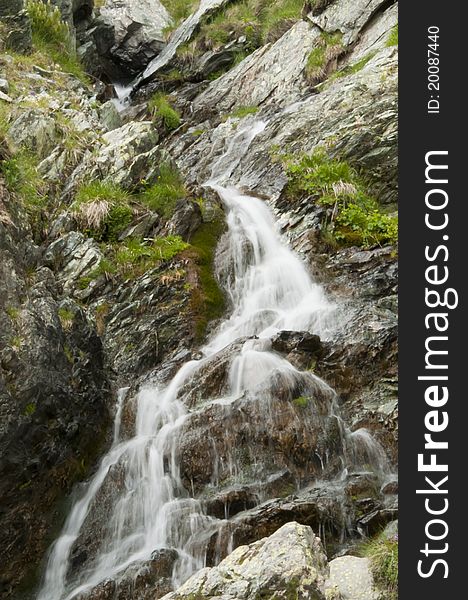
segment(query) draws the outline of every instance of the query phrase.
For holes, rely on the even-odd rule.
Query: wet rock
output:
[[[89,591],[77,596],[77,600],[129,600],[154,600],[163,596],[170,592],[172,588],[172,582],[171,577],[174,564],[178,557],[177,552],[171,549],[161,549],[154,552],[150,560],[127,568],[116,580],[107,580]]]
[[[95,23],[96,30],[95,37],[99,54],[117,64],[125,74],[136,74],[158,54],[165,45],[164,29],[172,24],[172,20],[164,5],[157,0],[106,0]],[[107,36],[102,35],[103,30],[107,31]]]
[[[202,215],[200,207],[196,202],[182,199],[178,203],[175,208],[175,211],[167,225],[167,229],[170,235],[178,235],[189,242],[192,236],[202,223]]]
[[[164,600],[187,600],[197,595],[204,599],[215,595],[222,600],[253,600],[259,597],[273,596],[277,598],[289,598],[293,593],[296,598],[303,600],[324,600],[322,589],[328,573],[327,561],[320,542],[311,529],[294,522],[285,525],[268,538],[262,539],[248,546],[239,547],[216,567],[203,569],[192,577],[176,591],[164,597]]]

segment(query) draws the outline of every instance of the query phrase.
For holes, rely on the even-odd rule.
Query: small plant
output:
[[[154,267],[161,261],[168,261],[187,248],[188,244],[183,241],[179,236],[167,236],[144,241],[140,238],[135,238],[127,239],[123,245],[119,247],[115,254],[115,261],[118,266],[119,272],[127,276],[137,276]]]
[[[163,163],[160,167],[160,172],[155,184],[146,189],[141,196],[141,201],[149,208],[157,212],[164,218],[169,219],[172,215],[178,200],[183,199],[186,195],[186,190],[181,178],[180,174],[176,168],[168,163]]]
[[[397,46],[398,44],[398,24],[396,24],[392,29],[386,42],[386,46],[388,47]]]
[[[57,7],[52,5],[49,0],[47,3],[40,0],[27,0],[26,8],[31,24],[33,45],[37,49],[50,56],[65,71],[74,75],[84,82],[89,82],[76,55],[74,45],[74,41],[67,24],[63,22],[60,11]]]
[[[99,241],[116,241],[119,235],[131,222],[133,218],[133,211],[129,204],[130,195],[119,186],[110,182],[95,180],[82,185],[77,192],[71,209],[85,228],[87,234]]]
[[[35,403],[28,403],[25,408],[24,411],[24,415],[28,416],[32,416],[35,412],[36,411],[36,407]]]
[[[305,396],[301,396],[294,399],[293,402],[296,406],[302,409],[306,408],[309,404],[311,399]]]
[[[396,244],[398,225],[397,218],[382,212],[376,200],[368,195],[365,185],[356,172],[347,162],[329,158],[323,148],[318,148],[311,154],[286,158],[286,170],[289,180],[286,194],[291,198],[308,194],[316,197],[318,203],[328,208],[328,221],[323,225],[328,237],[331,232],[337,241],[350,245],[355,244],[366,248],[387,243]]]
[[[307,79],[312,83],[318,83],[324,78],[327,72],[328,65],[341,54],[343,50],[341,33],[329,34],[323,31],[317,40],[316,46],[310,53],[307,60],[305,71]]]
[[[20,312],[18,308],[14,307],[7,307],[6,310],[6,312],[10,318],[11,319],[14,321],[15,321],[18,319]]]
[[[150,100],[148,104],[148,108],[155,123],[162,126],[168,131],[170,131],[178,128],[181,121],[179,113],[172,107],[168,98],[166,95],[157,92]]]
[[[382,535],[365,543],[361,548],[361,555],[369,558],[371,565],[371,570],[376,584],[385,596],[385,600],[397,600],[398,594],[398,536],[397,534],[388,539]]]
[[[241,106],[234,110],[230,115],[231,117],[236,118],[243,118],[249,115],[255,114],[259,111],[259,107],[255,106]]]
[[[64,331],[70,330],[73,324],[74,317],[74,313],[69,309],[63,307],[58,310],[58,316],[62,327]]]

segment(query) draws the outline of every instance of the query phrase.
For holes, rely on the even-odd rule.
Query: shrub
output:
[[[141,196],[141,201],[149,208],[157,212],[163,217],[167,219],[171,217],[174,211],[177,201],[185,197],[186,191],[180,175],[177,169],[168,163],[163,163],[160,167],[160,172],[158,177],[156,183],[146,189]]]
[[[67,24],[62,21],[60,10],[49,2],[45,3],[40,0],[27,0],[26,9],[31,22],[33,44],[35,48],[49,55],[63,70],[76,76],[84,82],[89,82],[76,55],[73,38]]]
[[[156,124],[161,125],[168,131],[173,130],[178,128],[180,124],[180,115],[171,105],[167,96],[161,93],[157,93],[149,100],[148,107]]]
[[[44,182],[37,169],[37,158],[30,152],[24,150],[0,163],[0,171],[3,175],[6,185],[10,192],[15,193],[21,201],[31,219],[33,225],[35,225],[45,207],[46,207],[48,199]]]
[[[381,535],[376,538],[365,543],[361,548],[361,555],[369,558],[371,565],[371,570],[376,584],[385,596],[385,600],[397,600],[398,594],[398,535],[392,536],[389,540]]]
[[[391,216],[382,212],[376,200],[367,194],[365,185],[356,172],[347,162],[329,158],[323,149],[319,148],[309,155],[305,154],[298,158],[292,157],[286,158],[286,170],[289,181],[286,193],[291,199],[307,194],[316,196],[318,203],[329,208],[329,220],[323,228],[329,236],[332,231],[335,239],[349,245],[355,244],[366,248],[385,243],[396,243],[398,224],[397,217]]]
[[[72,209],[85,228],[87,234],[99,241],[116,241],[120,233],[132,222],[133,212],[129,204],[130,195],[119,186],[110,182],[95,180],[81,185],[76,194]]]

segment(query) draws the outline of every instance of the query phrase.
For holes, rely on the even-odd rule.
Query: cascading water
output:
[[[138,393],[134,436],[123,441],[120,435],[120,421],[126,390],[120,391],[112,446],[82,495],[72,508],[61,535],[52,547],[39,600],[70,600],[107,579],[116,579],[133,563],[149,560],[156,549],[175,548],[179,555],[173,576],[176,585],[205,564],[207,543],[212,534],[222,526],[222,521],[206,515],[200,502],[191,496],[183,484],[178,459],[179,432],[191,415],[183,401],[185,392],[196,384],[204,367],[215,355],[240,338],[245,339],[230,364],[227,392],[215,400],[227,409],[240,398],[258,405],[261,416],[272,428],[279,427],[275,420],[278,389],[292,399],[298,388],[310,398],[317,398],[316,419],[321,423],[325,418],[339,420],[343,442],[343,470],[363,463],[384,469],[381,450],[367,433],[346,433],[337,414],[334,391],[310,372],[302,372],[281,356],[271,351],[270,337],[282,330],[303,331],[325,334],[334,314],[334,307],[327,299],[321,287],[312,281],[303,263],[282,241],[275,228],[275,222],[265,203],[234,188],[223,186],[254,137],[263,130],[265,123],[257,122],[238,132],[225,153],[214,165],[209,185],[218,193],[226,208],[228,226],[222,264],[218,266],[218,274],[232,305],[231,315],[221,324],[202,350],[202,359],[186,363],[166,387],[148,387]],[[79,568],[71,568],[72,551],[88,520],[104,499],[107,504],[92,554]],[[233,452],[228,462],[233,477],[238,476],[242,469]],[[328,456],[317,449],[318,459],[323,468]]]

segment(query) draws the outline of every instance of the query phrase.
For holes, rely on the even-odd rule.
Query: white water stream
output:
[[[39,600],[70,600],[107,579],[117,577],[132,563],[149,560],[155,549],[176,548],[181,556],[174,572],[174,583],[179,583],[204,565],[207,539],[219,525],[219,521],[205,515],[199,502],[184,489],[177,458],[177,448],[180,429],[190,413],[178,398],[182,387],[198,381],[197,374],[211,357],[231,343],[243,336],[257,336],[246,342],[231,363],[230,388],[224,400],[227,404],[247,391],[253,393],[274,375],[281,378],[282,385],[292,385],[299,376],[311,387],[320,386],[333,396],[331,389],[311,373],[301,373],[285,359],[269,350],[268,339],[280,330],[305,331],[322,334],[333,317],[334,306],[329,302],[320,286],[313,282],[305,266],[280,238],[272,215],[264,202],[224,185],[254,137],[262,131],[266,124],[257,122],[236,134],[224,155],[213,166],[212,178],[207,184],[217,191],[226,209],[228,230],[225,255],[219,274],[232,305],[231,315],[223,321],[202,350],[203,358],[185,364],[166,388],[143,388],[138,395],[134,437],[121,441],[120,422],[126,390],[119,394],[113,444],[82,496],[73,506],[60,536],[52,547]],[[117,472],[123,482],[112,494],[95,555],[78,573],[69,568],[71,553],[87,519],[98,503],[107,479]],[[368,435],[352,434],[358,443],[362,436],[367,463],[382,458]],[[344,467],[351,467],[343,458]]]

